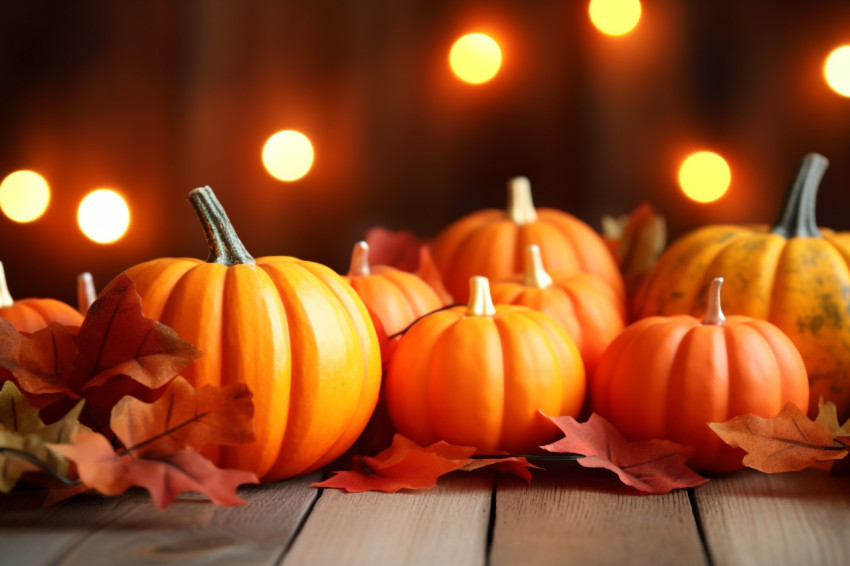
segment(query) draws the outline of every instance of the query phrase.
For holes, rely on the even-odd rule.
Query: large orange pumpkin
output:
[[[509,305],[492,305],[487,278],[472,277],[469,305],[450,308],[425,316],[410,327],[398,343],[388,368],[385,384],[385,403],[391,419],[397,431],[424,446],[442,439],[456,445],[474,446],[485,452],[500,450],[517,453],[531,451],[557,437],[557,431],[538,411],[551,415],[577,415],[584,403],[586,387],[584,368],[577,348],[561,326],[549,316],[526,307]]]
[[[470,277],[480,275],[496,281],[523,272],[523,250],[528,244],[539,245],[544,262],[548,269],[566,274],[583,272],[595,275],[611,286],[625,304],[624,282],[611,252],[600,235],[584,222],[572,215],[554,208],[534,208],[529,181],[524,176],[510,179],[507,210],[483,209],[467,215],[448,226],[437,235],[431,245],[432,255],[448,292],[460,303],[468,300],[468,282]]]
[[[13,324],[19,332],[35,332],[46,327],[49,323],[54,322],[69,326],[81,326],[84,317],[80,312],[64,302],[50,298],[30,298],[14,300],[10,294],[7,283],[3,264],[0,262],[0,318],[4,318]]]
[[[171,326],[187,341],[204,351],[205,355],[182,373],[195,386],[244,382],[252,389],[255,408],[254,427],[257,440],[250,445],[222,448],[216,460],[223,465],[254,471],[261,479],[269,481],[304,473],[329,463],[353,444],[366,424],[377,402],[381,376],[381,363],[377,335],[364,305],[350,285],[330,268],[316,263],[283,256],[252,258],[234,232],[229,220],[209,187],[193,190],[189,198],[200,218],[211,250],[207,261],[185,258],[160,258],[132,267],[126,271],[136,283],[145,315]]]
[[[526,247],[524,275],[491,283],[491,293],[494,303],[512,304],[526,306],[549,315],[560,323],[575,342],[581,353],[587,375],[592,376],[596,364],[603,351],[625,326],[625,315],[622,303],[612,289],[597,277],[586,273],[566,275],[554,272],[550,274],[545,268],[537,244]]]
[[[633,302],[634,317],[688,313],[698,317],[705,312],[710,282],[716,274],[725,277],[728,293],[725,306],[727,312],[768,320],[785,332],[802,354],[809,376],[811,391],[809,413],[815,414],[819,397],[835,402],[842,418],[850,417],[850,232],[838,233],[816,226],[815,203],[818,184],[828,164],[824,156],[809,154],[805,158],[790,188],[781,218],[773,227],[757,226],[713,225],[698,229],[682,237],[667,249],[647,276]]]
[[[769,322],[745,316],[724,316],[720,304],[721,278],[715,278],[710,285],[707,312],[702,321],[689,315],[647,317],[627,327],[603,353],[590,384],[590,402],[593,410],[610,421],[628,438],[637,439],[663,438],[692,447],[695,451],[689,462],[695,469],[716,472],[726,472],[741,468],[743,451],[727,446],[706,423],[727,421],[739,415],[752,414],[767,418],[775,417],[787,402],[793,402],[799,407],[806,407],[809,400],[808,382],[802,358],[795,347],[783,332]]]

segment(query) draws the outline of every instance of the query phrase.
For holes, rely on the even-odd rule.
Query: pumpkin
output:
[[[370,312],[383,328],[387,335],[391,336],[400,332],[416,319],[445,305],[432,287],[416,274],[385,265],[369,266],[369,246],[364,240],[355,244],[352,254],[349,271],[345,276],[362,300]]]
[[[210,456],[219,464],[255,472],[265,482],[305,473],[329,463],[350,447],[363,430],[377,402],[381,376],[381,363],[377,335],[364,305],[350,285],[333,270],[321,264],[285,256],[253,258],[244,247],[210,187],[193,190],[188,197],[200,219],[211,251],[207,261],[187,258],[159,258],[126,269],[141,297],[144,314],[175,329],[183,339],[206,352],[202,358],[184,371],[183,376],[196,386],[246,382],[253,394],[255,443],[225,448]]]
[[[526,307],[493,304],[486,277],[471,277],[470,303],[429,314],[414,323],[400,339],[388,366],[384,389],[386,405],[391,421],[399,433],[422,445],[442,440],[453,444],[476,447],[483,452],[500,450],[515,453],[531,451],[557,437],[557,429],[537,411],[550,415],[577,415],[584,403],[586,387],[584,368],[577,347],[561,326],[549,316]]]
[[[51,298],[30,298],[15,300],[11,296],[6,279],[5,272],[2,262],[0,262],[0,317],[12,323],[18,331],[32,333],[47,327],[52,321],[68,326],[81,326],[83,319],[83,315],[71,306],[61,301]]]
[[[586,272],[597,276],[611,286],[625,304],[624,282],[612,254],[603,239],[589,225],[572,215],[553,208],[535,208],[532,201],[530,183],[526,177],[515,177],[508,182],[508,204],[506,210],[484,209],[469,214],[451,224],[438,233],[431,245],[432,255],[448,292],[460,303],[468,300],[468,281],[471,276],[480,275],[492,280],[507,278],[523,271],[523,251],[527,245],[534,244],[539,246],[545,263],[549,270],[566,273]]]
[[[816,414],[819,397],[835,402],[841,419],[850,418],[850,265],[850,232],[839,233],[816,226],[815,203],[818,184],[829,162],[819,154],[810,154],[805,157],[789,190],[782,215],[774,227],[762,226],[711,225],[686,234],[667,249],[647,276],[634,299],[633,310],[635,318],[653,315],[689,314],[698,317],[706,310],[709,285],[715,274],[725,276],[728,295],[725,307],[727,312],[768,320],[786,333],[799,350],[806,364],[811,388],[809,414]]]
[[[783,331],[767,321],[739,315],[724,316],[720,300],[721,278],[714,278],[710,286],[707,312],[702,320],[689,315],[647,317],[628,326],[603,353],[590,384],[590,403],[594,411],[609,420],[626,436],[633,439],[666,439],[694,448],[689,464],[697,470],[716,472],[729,472],[742,467],[743,451],[729,447],[710,429],[707,423],[727,421],[739,415],[752,414],[767,418],[775,417],[788,401],[805,408],[809,400],[808,382],[802,356]]]
[[[588,376],[592,376],[596,364],[603,351],[625,326],[625,313],[621,303],[613,290],[597,277],[586,273],[578,273],[567,275],[546,272],[538,245],[526,246],[525,257],[525,270],[523,275],[491,283],[491,295],[495,303],[522,305],[550,315],[562,325],[578,347]]]

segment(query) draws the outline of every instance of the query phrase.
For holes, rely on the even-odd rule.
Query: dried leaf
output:
[[[530,463],[525,456],[512,456],[506,455],[489,458],[480,458],[478,457],[470,459],[467,464],[460,469],[464,471],[471,471],[486,467],[490,467],[500,473],[509,474],[519,477],[529,482],[532,477],[531,469],[544,469]]]
[[[665,218],[656,212],[649,203],[643,203],[630,213],[616,218],[607,215],[602,217],[602,227],[603,237],[614,256],[624,277],[627,288],[630,292],[636,289],[647,272],[651,269],[666,246],[667,238]]]
[[[819,400],[819,411],[817,416],[815,422],[823,426],[832,432],[833,436],[837,437],[850,435],[850,421],[845,422],[843,426],[839,424],[836,404],[830,401],[828,402],[821,397]]]
[[[548,417],[564,433],[565,437],[541,448],[554,453],[577,453],[586,457],[577,460],[580,465],[590,468],[598,467],[614,471],[622,482],[644,492],[658,494],[666,493],[678,488],[693,487],[709,481],[688,467],[685,463],[692,453],[691,449],[666,440],[628,441],[605,419],[594,413],[586,422],[580,423],[571,417]]]
[[[797,407],[792,403],[788,403],[778,415],[771,419],[750,415],[736,417],[724,423],[710,423],[709,426],[730,446],[739,447],[748,452],[743,461],[744,465],[767,473],[775,473],[801,470],[810,467],[829,469],[833,460],[844,458],[847,454],[846,445],[835,440],[836,434],[821,422],[812,421]],[[827,416],[820,420],[828,420]]]
[[[208,445],[234,445],[254,441],[254,436],[252,424],[253,412],[252,395],[246,384],[239,383],[223,387],[205,386],[197,389],[181,377],[177,377],[158,400],[152,403],[145,403],[132,397],[125,397],[118,402],[112,412],[111,423],[112,430],[125,446],[129,448],[137,455],[155,451],[171,451],[184,448],[199,450]]]
[[[199,453],[190,450],[162,453],[152,452],[146,453],[144,458],[138,458],[126,452],[116,453],[106,438],[96,433],[80,433],[75,444],[50,445],[53,449],[75,462],[82,483],[106,495],[119,495],[132,486],[144,487],[151,493],[155,506],[160,510],[165,508],[181,493],[189,491],[203,493],[216,504],[228,506],[245,504],[236,494],[236,487],[249,483],[258,483],[256,476],[252,473],[241,470],[219,469]]]
[[[56,323],[51,323],[45,328],[32,334],[21,333],[10,323],[4,319],[0,319],[0,368],[6,369],[22,391],[35,396],[59,394],[61,398],[70,392],[69,381],[74,370],[74,364],[78,351],[76,343],[77,327],[69,327]]]

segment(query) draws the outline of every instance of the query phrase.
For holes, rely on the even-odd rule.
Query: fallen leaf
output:
[[[565,435],[565,437],[541,448],[554,453],[573,453],[585,456],[576,460],[580,465],[590,468],[603,468],[615,472],[624,483],[646,493],[663,494],[678,488],[693,487],[709,481],[685,465],[693,450],[666,440],[627,441],[618,430],[605,419],[594,413],[583,424],[568,416],[548,417]]]
[[[181,376],[171,382],[162,396],[153,403],[147,403],[129,396],[123,398],[116,404],[111,417],[111,429],[124,445],[137,455],[153,451],[168,451],[185,448],[199,450],[208,445],[233,445],[251,442],[254,438],[252,422],[253,414],[252,395],[246,384],[240,383],[222,387],[207,386],[195,388]]]
[[[709,423],[709,425],[722,440],[731,446],[743,448],[748,453],[743,460],[744,465],[767,473],[775,473],[801,470],[810,467],[829,469],[832,465],[832,461],[843,458],[847,455],[846,444],[835,440],[836,434],[821,422],[812,421],[797,407],[792,403],[788,403],[776,417],[770,419],[751,415],[742,415],[724,423]],[[826,416],[820,420],[827,420]]]
[[[531,469],[544,469],[540,467],[532,464],[523,456],[514,456],[506,455],[489,458],[476,457],[469,459],[467,464],[459,469],[465,471],[471,471],[485,467],[490,467],[500,473],[509,474],[519,477],[529,482],[532,477]]]
[[[51,401],[56,399],[55,395],[62,397],[70,392],[69,381],[74,370],[74,364],[78,351],[75,338],[80,328],[66,326],[56,323],[51,323],[45,328],[32,334],[19,332],[13,325],[4,319],[0,319],[0,368],[5,369],[22,390],[30,396],[50,396]]]

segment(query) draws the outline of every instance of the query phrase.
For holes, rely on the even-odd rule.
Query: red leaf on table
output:
[[[836,433],[822,422],[811,421],[794,403],[788,403],[778,415],[771,419],[750,415],[736,417],[724,423],[710,423],[709,425],[722,440],[731,446],[741,448],[748,452],[743,461],[744,465],[767,473],[775,473],[801,470],[810,467],[829,469],[834,461],[843,458],[847,455],[846,444],[836,440]]]
[[[577,460],[580,465],[590,468],[604,468],[615,472],[624,483],[646,493],[663,494],[678,488],[693,487],[709,481],[685,465],[693,450],[666,440],[627,441],[617,429],[602,417],[594,413],[586,422],[580,423],[571,417],[548,417],[567,436],[542,448],[551,452],[580,454],[584,457]]]
[[[106,495],[118,495],[133,485],[143,487],[149,491],[157,508],[161,510],[171,503],[179,494],[188,491],[203,493],[216,504],[228,506],[245,504],[236,494],[236,487],[249,483],[258,483],[256,476],[252,473],[241,470],[219,469],[197,452],[186,450],[165,453],[149,452],[142,459],[127,453],[115,453],[106,437],[96,433],[78,433],[75,444],[52,444],[50,448],[75,462],[82,483]]]
[[[253,412],[252,395],[246,384],[239,383],[221,387],[208,385],[197,389],[181,377],[177,377],[167,387],[163,395],[153,403],[146,403],[129,396],[122,398],[112,410],[111,429],[125,446],[136,455],[187,448],[197,450],[212,444],[236,445],[253,441],[254,436],[252,424]]]
[[[510,474],[530,482],[532,476],[530,468],[537,469],[544,469],[528,462],[527,458],[523,456],[514,456],[506,455],[489,458],[471,458],[466,465],[459,469],[466,471],[471,471],[485,467],[490,467],[501,473]]]

